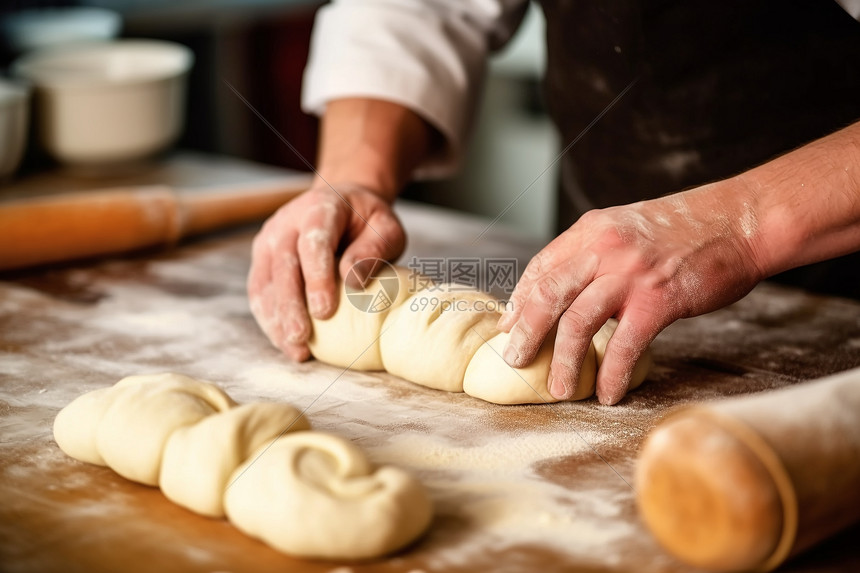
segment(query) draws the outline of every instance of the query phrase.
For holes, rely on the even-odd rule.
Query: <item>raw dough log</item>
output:
[[[160,485],[167,498],[196,512],[215,517],[226,515],[242,530],[296,556],[338,558],[376,557],[397,550],[417,538],[428,526],[432,512],[430,501],[420,484],[403,471],[392,467],[374,468],[359,449],[341,438],[309,431],[310,425],[293,406],[263,402],[238,406],[216,385],[176,374],[126,377],[113,386],[81,395],[58,414],[54,423],[54,438],[63,451],[77,459],[99,465],[107,465],[125,477],[149,485]]]
[[[359,370],[383,370],[379,339],[383,323],[391,310],[405,300],[415,291],[412,270],[394,266],[399,284],[395,298],[377,312],[366,312],[358,308],[348,300],[344,283],[339,284],[339,304],[333,316],[325,320],[321,320],[311,317],[313,332],[308,344],[312,354],[321,361],[338,366]],[[380,290],[379,281],[375,279],[368,282],[364,290],[372,293]]]
[[[234,473],[225,496],[225,507],[230,520],[241,530],[284,552],[319,558],[367,559],[404,546],[416,538],[429,525],[432,515],[430,500],[422,487],[401,470],[390,467],[375,469],[358,447],[337,437],[317,432],[299,432],[278,440],[265,452],[256,453]]]
[[[480,348],[470,362],[466,374],[464,389],[470,395],[498,404],[554,403],[559,401],[548,392],[547,381],[553,354],[553,346],[555,342],[555,330],[546,337],[535,359],[529,366],[522,368],[512,368],[505,363],[502,357],[502,353],[510,337],[509,333],[501,333],[497,335]],[[595,387],[596,361],[593,343],[589,348],[581,367],[577,389],[570,400],[581,400],[593,395]]]
[[[462,392],[467,367],[480,346],[497,334],[496,324],[501,315],[497,309],[499,302],[491,296],[481,292],[448,290],[451,285],[443,285],[437,290],[418,292],[390,312],[383,325],[380,349],[385,370],[396,375],[427,387],[454,392]],[[457,310],[457,304],[473,308],[476,303],[487,311],[467,311]]]
[[[417,280],[410,269],[394,267],[400,283],[398,295],[391,306],[381,313],[363,312],[348,301],[343,281],[338,284],[339,305],[334,315],[325,321],[311,320],[314,331],[309,345],[311,352],[318,360],[339,366],[362,370],[386,370],[407,380],[435,389],[457,392],[462,391],[486,401],[502,404],[546,403],[559,401],[549,393],[546,383],[553,354],[554,331],[545,340],[535,360],[526,368],[518,369],[508,366],[500,356],[510,335],[496,329],[502,303],[487,293],[464,290],[462,285],[433,286],[425,276]],[[608,343],[619,322],[611,318],[596,334],[581,367],[579,383],[571,400],[587,399],[594,394],[596,377]],[[635,365],[629,389],[637,388],[645,380],[652,363],[650,351],[646,350]],[[365,289],[372,294],[380,285],[372,281]]]

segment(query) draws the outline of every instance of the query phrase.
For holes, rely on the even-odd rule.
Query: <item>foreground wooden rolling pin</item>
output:
[[[284,182],[202,191],[175,192],[170,187],[160,186],[111,189],[80,193],[60,194],[0,203],[0,271],[96,256],[126,252],[152,246],[172,244],[182,238],[240,224],[262,220],[308,187],[309,179],[298,178]]]
[[[769,570],[798,553],[860,519],[860,368],[791,388],[682,409],[666,418],[645,442],[637,467],[637,500],[641,515],[656,538],[668,551],[689,564],[715,571]]]

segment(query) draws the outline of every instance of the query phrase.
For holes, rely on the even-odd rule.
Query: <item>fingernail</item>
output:
[[[325,314],[329,307],[328,297],[324,293],[315,292],[310,295],[308,302],[310,312],[315,316],[319,317]]]
[[[517,349],[512,345],[514,344],[509,343],[506,348],[503,354],[503,358],[508,365],[515,367],[519,362],[519,353]]]
[[[551,373],[550,372],[549,381],[549,390],[551,395],[556,399],[561,400],[565,400],[569,398],[569,394],[568,389],[562,378],[558,378]]]
[[[601,395],[597,397],[600,403],[600,404],[609,406],[613,405],[621,399],[614,396]]]
[[[551,371],[548,376],[547,385],[548,390],[551,396],[556,399],[560,399],[559,394],[559,387],[560,383],[555,377]]]

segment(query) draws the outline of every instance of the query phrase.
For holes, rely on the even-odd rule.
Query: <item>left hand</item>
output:
[[[588,212],[532,259],[512,295],[509,309],[499,321],[499,328],[513,334],[503,356],[512,367],[524,367],[533,360],[543,340],[557,322],[558,326],[548,384],[551,395],[565,400],[575,393],[580,366],[595,333],[612,316],[620,322],[606,349],[605,357],[597,376],[596,395],[602,404],[615,404],[626,394],[635,362],[662,329],[678,319],[706,313],[736,301],[750,291],[765,275],[756,261],[756,202],[753,192],[735,178],[664,198]]]

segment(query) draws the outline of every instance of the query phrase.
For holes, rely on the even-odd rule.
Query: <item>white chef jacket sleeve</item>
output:
[[[437,129],[445,138],[444,148],[416,169],[416,177],[446,176],[456,169],[471,128],[484,77],[488,53],[500,47],[513,35],[528,6],[527,0],[337,0],[320,9],[316,16],[309,59],[304,75],[302,107],[305,112],[322,115],[329,100],[352,97],[366,97],[395,102],[413,110]]]

